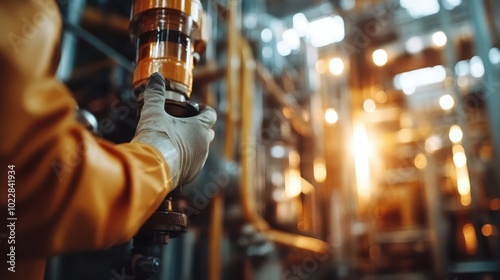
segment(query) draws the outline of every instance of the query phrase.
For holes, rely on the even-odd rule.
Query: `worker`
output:
[[[46,258],[57,254],[102,249],[129,241],[172,189],[181,184],[189,182],[199,173],[207,157],[209,145],[214,136],[212,128],[216,120],[216,112],[210,108],[205,108],[195,117],[181,119],[170,116],[163,109],[165,94],[164,78],[159,74],[153,74],[146,84],[144,104],[134,138],[131,143],[117,145],[95,137],[75,120],[75,102],[65,86],[55,79],[60,44],[61,20],[57,5],[54,0],[6,0],[0,2],[0,125],[2,129],[0,147],[1,186],[0,203],[0,255],[1,263],[0,280],[22,279],[43,279]]]

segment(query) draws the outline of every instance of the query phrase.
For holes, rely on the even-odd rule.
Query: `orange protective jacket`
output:
[[[171,189],[168,165],[160,152],[150,145],[134,143],[117,145],[96,138],[84,129],[75,119],[75,102],[65,86],[55,79],[54,74],[59,58],[59,41],[61,30],[61,18],[54,0],[1,0],[0,5],[0,205],[0,279],[43,279],[46,256],[62,253],[106,248],[130,240],[142,224],[153,212]],[[14,188],[8,188],[9,165],[14,165]],[[5,261],[11,259],[12,248],[15,255],[15,273],[7,270],[12,265]],[[8,210],[12,210],[14,220],[7,220]],[[15,209],[8,209],[8,203],[13,203],[15,198]],[[7,227],[13,221],[16,228]],[[14,195],[6,196],[15,189]]]

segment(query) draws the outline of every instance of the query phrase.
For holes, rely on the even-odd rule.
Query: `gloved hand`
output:
[[[131,142],[136,142],[150,144],[159,150],[163,155],[168,163],[172,179],[171,183],[173,187],[183,184],[191,182],[198,174],[204,165],[208,155],[209,147],[209,143],[214,139],[214,131],[211,129],[216,121],[216,113],[211,107],[205,107],[197,116],[186,118],[179,118],[172,116],[165,112],[164,107],[166,94],[164,77],[160,73],[155,73],[150,76],[145,88],[144,97],[144,105],[141,112],[135,135]]]

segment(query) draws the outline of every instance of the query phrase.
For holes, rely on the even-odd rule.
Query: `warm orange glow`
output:
[[[471,201],[470,192],[470,184],[469,180],[468,173],[459,171],[458,173],[457,171],[457,189],[461,197],[461,204],[465,206],[466,206],[470,205]]]
[[[292,198],[298,196],[302,191],[301,179],[301,174],[299,169],[300,161],[300,156],[297,151],[291,151],[288,156],[289,164],[289,168],[285,172],[285,194],[288,198]]]
[[[471,202],[471,198],[470,194],[466,194],[468,195],[464,195],[460,197],[460,201],[463,206],[469,206]]]
[[[452,96],[447,94],[448,95],[443,95],[439,100],[439,104],[442,109],[446,111],[451,109],[454,107],[455,103],[455,102]]]
[[[320,158],[318,158],[314,160],[314,165],[313,169],[315,181],[319,183],[325,182],[327,174],[326,165],[324,159]]]
[[[439,47],[443,47],[447,42],[447,37],[444,32],[440,31],[436,32],[432,35],[432,41],[434,45],[434,46]]]
[[[353,147],[355,166],[356,179],[357,185],[358,197],[363,200],[367,200],[371,196],[370,182],[369,157],[369,146],[368,139],[366,133],[365,127],[361,124],[357,124],[354,128],[353,143]]]
[[[299,170],[295,168],[290,168],[286,171],[285,180],[285,193],[286,197],[291,198],[298,196],[301,192],[302,191],[301,182],[301,175]]]
[[[458,125],[452,125],[449,131],[449,139],[454,143],[458,143],[462,140],[463,136],[463,133],[461,129]]]
[[[461,197],[461,204],[465,206],[469,206],[471,201],[470,192],[470,182],[468,170],[466,163],[466,157],[465,152],[463,146],[459,145],[455,145],[452,150],[453,152],[453,160],[455,165],[456,175],[457,190]]]
[[[370,113],[375,111],[376,110],[376,106],[375,102],[371,99],[366,99],[363,104],[363,108],[366,112]]]
[[[289,110],[291,109],[285,108],[284,107],[282,111],[283,115],[287,118],[289,118],[293,117],[293,113]]]
[[[490,201],[490,209],[494,211],[500,210],[500,199],[496,198]]]
[[[337,57],[336,58],[332,58],[329,62],[329,69],[332,74],[336,76],[341,75],[344,70],[344,64],[343,60]]]
[[[300,162],[300,156],[298,152],[296,151],[291,151],[289,154],[289,165],[293,168],[299,168]]]
[[[470,223],[467,224],[463,226],[463,235],[464,237],[466,250],[468,254],[473,255],[477,252],[477,247],[478,247],[476,234],[474,226]]]
[[[414,164],[416,168],[420,169],[424,169],[427,165],[427,161],[426,156],[422,153],[420,153],[416,155],[414,159]]]
[[[481,231],[482,234],[487,237],[491,236],[493,233],[493,226],[490,224],[486,224],[482,226]]]
[[[338,114],[337,113],[334,108],[330,108],[325,111],[325,121],[329,124],[333,124],[337,122],[339,118]]]
[[[378,49],[373,52],[372,57],[374,64],[380,67],[385,65],[386,64],[388,60],[388,56],[387,52],[383,49]]]

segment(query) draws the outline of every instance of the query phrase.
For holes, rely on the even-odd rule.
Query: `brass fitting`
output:
[[[204,27],[205,21],[209,21],[199,0],[134,0],[131,14],[130,33],[136,45],[137,52],[136,57],[136,67],[133,77],[133,88],[138,88],[146,82],[149,76],[155,72],[160,72],[171,84],[170,89],[183,95],[176,101],[182,101],[189,98],[192,90],[193,71],[195,60],[201,56],[205,50],[209,34],[209,26]]]

